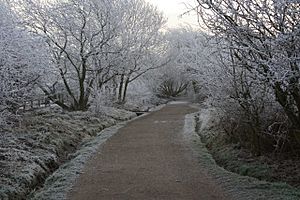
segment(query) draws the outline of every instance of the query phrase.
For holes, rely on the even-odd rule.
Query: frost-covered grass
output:
[[[0,199],[24,199],[27,194],[37,187],[42,185],[46,177],[52,173],[63,163],[69,159],[68,154],[76,150],[83,140],[87,140],[94,137],[105,128],[115,125],[118,122],[130,119],[136,116],[134,113],[123,110],[119,110],[114,108],[103,108],[102,113],[80,112],[65,113],[57,109],[50,110],[45,109],[24,113],[22,122],[17,126],[5,131],[1,131],[0,138]]]
[[[109,138],[116,133],[118,129],[122,127],[125,123],[122,123],[106,129],[99,133],[95,138],[91,140],[87,140],[83,143],[78,151],[72,155],[73,158],[68,162],[63,165],[48,178],[46,180],[44,186],[41,190],[37,191],[31,195],[30,199],[35,200],[57,200],[57,199],[61,200],[66,199],[67,192],[71,189],[73,184],[75,180],[80,174],[88,158],[96,152],[101,144],[102,144]]]
[[[195,118],[200,116],[201,123],[198,129],[201,134],[207,135],[214,131],[211,125],[213,124],[214,119],[209,117],[208,111],[204,112],[200,111],[199,113],[187,115],[185,121],[185,128],[184,135],[192,144],[195,156],[198,158],[199,162],[210,174],[223,188],[225,192],[227,192],[229,197],[236,200],[270,200],[268,199],[277,200],[296,200],[300,199],[300,191],[284,183],[272,183],[264,181],[259,181],[258,179],[246,176],[242,176],[228,171],[221,167],[217,165],[215,161],[203,142],[201,141],[200,137],[196,132],[194,127],[197,127]]]

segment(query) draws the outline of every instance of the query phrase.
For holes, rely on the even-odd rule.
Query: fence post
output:
[[[47,97],[45,99],[45,107],[49,107],[49,101]]]

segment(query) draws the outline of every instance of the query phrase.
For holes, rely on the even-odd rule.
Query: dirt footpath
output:
[[[103,145],[99,152],[87,164],[75,185],[68,195],[68,199],[73,200],[212,200],[216,199],[220,200],[227,199],[220,188],[205,172],[199,165],[196,159],[192,156],[192,152],[189,146],[184,142],[182,134],[185,115],[196,111],[187,104],[172,104],[165,107],[161,110],[150,114],[129,123]]]

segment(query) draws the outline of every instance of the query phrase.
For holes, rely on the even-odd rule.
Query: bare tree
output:
[[[272,0],[261,1],[257,0],[252,1],[224,0],[211,1],[201,0],[197,0],[198,4],[197,9],[201,21],[218,37],[222,39],[225,47],[229,53],[227,60],[230,67],[231,65],[235,83],[241,90],[234,95],[241,100],[240,105],[246,106],[246,102],[253,100],[254,96],[247,91],[245,86],[255,87],[255,85],[272,89],[277,101],[284,110],[289,119],[292,128],[300,129],[300,99],[299,48],[299,39],[300,5],[298,2],[286,0],[282,1]],[[299,133],[295,132],[297,136],[295,137],[299,139]]]
[[[24,16],[26,16],[26,24],[28,28],[36,34],[44,38],[52,54],[53,65],[55,66],[56,72],[59,77],[58,81],[63,87],[71,102],[64,102],[56,98],[57,92],[55,85],[39,85],[45,94],[54,102],[66,110],[86,110],[89,105],[89,100],[96,78],[99,85],[110,80],[113,76],[110,70],[112,67],[112,62],[103,62],[112,54],[117,52],[111,52],[109,44],[117,35],[119,23],[121,22],[122,12],[119,8],[116,1],[96,0],[88,1],[84,0],[50,1],[46,3],[35,2],[30,0],[25,0],[21,6]]]
[[[119,38],[120,44],[123,48],[122,54],[123,62],[119,69],[119,77],[118,100],[121,104],[125,102],[128,86],[131,83],[149,71],[163,66],[170,61],[164,56],[166,48],[166,42],[163,36],[162,29],[165,23],[165,20],[162,14],[152,5],[142,0],[132,0],[126,5],[127,11],[123,19],[122,33]]]

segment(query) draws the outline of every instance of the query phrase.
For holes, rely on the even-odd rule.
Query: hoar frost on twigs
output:
[[[299,129],[300,121],[300,94],[299,81],[300,77],[299,72],[299,57],[300,51],[299,38],[300,4],[294,1],[279,1],[275,0],[259,1],[244,1],[230,0],[204,1],[198,0],[198,11],[204,24],[221,37],[226,41],[232,59],[231,63],[244,70],[252,76],[256,76],[256,81],[262,84],[267,84],[272,88],[277,100],[280,104],[294,127]]]
[[[89,1],[83,0],[51,1],[44,3],[32,0],[23,0],[20,9],[25,19],[25,24],[28,29],[46,40],[46,44],[52,54],[52,63],[54,70],[51,71],[55,76],[54,80],[41,84],[40,87],[50,99],[64,109],[71,111],[88,109],[94,91],[98,92],[106,88],[114,93],[118,89],[119,94],[115,94],[121,102],[125,100],[128,84],[138,78],[146,72],[163,64],[157,55],[162,52],[164,43],[160,31],[164,23],[164,19],[161,13],[154,7],[142,0],[123,1],[119,0],[110,1],[106,0],[95,0]],[[63,101],[56,97],[62,92],[67,98]]]
[[[261,1],[257,0],[253,1],[223,0],[211,1],[201,0],[197,0],[198,4],[196,8],[199,17],[200,23],[206,27],[211,31],[221,47],[219,56],[221,63],[227,70],[230,79],[228,81],[232,87],[229,90],[228,96],[236,102],[246,115],[253,130],[254,137],[252,142],[259,146],[260,135],[259,137],[260,128],[264,123],[265,117],[271,118],[267,114],[267,109],[278,111],[279,105],[289,119],[290,137],[299,139],[300,117],[300,75],[299,70],[300,40],[299,36],[300,28],[300,4],[295,1],[281,1],[273,0]]]
[[[0,121],[0,125],[6,123],[11,123],[5,118],[16,112],[24,101],[31,98],[31,92],[40,75],[43,70],[44,61],[43,60],[43,52],[40,48],[41,40],[34,37],[20,25],[19,19],[9,5],[3,2],[0,2],[0,74]]]

